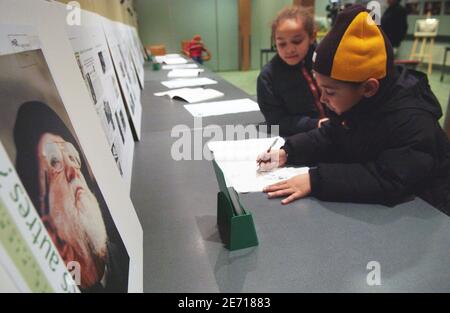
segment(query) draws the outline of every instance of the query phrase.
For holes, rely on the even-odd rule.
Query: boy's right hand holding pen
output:
[[[284,149],[268,149],[259,155],[256,160],[259,166],[258,171],[263,171],[261,172],[270,171],[278,167],[281,167],[285,165],[287,161],[287,157],[286,153]]]

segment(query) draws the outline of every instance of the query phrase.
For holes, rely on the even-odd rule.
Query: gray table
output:
[[[195,161],[174,161],[171,156],[172,145],[178,138],[171,138],[170,121],[190,121],[178,108],[169,109],[174,115],[153,130],[148,125],[156,122],[154,112],[148,111],[149,97],[144,93],[144,126],[146,130],[136,147],[134,172],[132,186],[132,198],[144,230],[144,291],[149,292],[292,292],[309,291],[342,292],[346,291],[365,292],[450,291],[450,218],[419,199],[391,208],[375,205],[364,205],[322,202],[312,198],[303,199],[283,207],[278,200],[268,200],[262,193],[242,194],[241,199],[253,215],[260,243],[257,247],[231,252],[225,249],[220,240],[216,224],[216,197],[218,186],[211,163],[207,160]],[[371,260],[380,264],[381,286],[368,286],[366,279],[370,271],[366,267]],[[190,129],[183,134],[195,138],[203,129]],[[231,114],[223,117],[224,126],[238,119]],[[168,109],[161,107],[161,112]]]
[[[161,84],[161,81],[170,80],[167,76],[168,70],[153,71],[148,65],[145,69],[145,88],[142,94],[143,116],[142,131],[144,136],[147,132],[167,130],[171,129],[176,125],[186,125],[190,128],[194,128],[194,118],[183,106],[186,102],[175,100],[171,100],[167,97],[157,97],[153,95],[156,92],[171,90]],[[261,112],[246,112],[244,113],[219,116],[206,117],[202,119],[203,126],[208,125],[217,125],[236,124],[247,125],[249,124],[263,122],[264,118]],[[205,71],[201,73],[199,77],[207,77],[218,81],[218,84],[210,85],[204,87],[216,89],[224,93],[223,97],[212,100],[210,101],[217,101],[230,100],[244,98],[255,98],[229,83],[214,73],[203,67]]]

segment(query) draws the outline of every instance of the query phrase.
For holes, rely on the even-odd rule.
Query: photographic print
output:
[[[99,58],[101,65],[103,74],[107,73],[106,72],[106,66],[105,61],[103,56],[103,52],[101,51],[99,52],[98,53]]]
[[[126,41],[121,41],[121,31],[120,26],[113,22],[104,20],[103,23],[103,27],[112,59],[112,62],[115,68],[120,87],[124,96],[127,112],[130,118],[134,137],[136,140],[140,140],[141,130],[142,108],[140,100],[140,86],[135,69],[133,67],[133,62],[131,54],[126,47],[127,43]]]
[[[111,151],[113,151],[112,146],[115,143],[117,153],[113,156],[116,161],[117,168],[128,184],[131,185],[132,166],[134,143],[133,136],[130,130],[121,134],[115,126],[113,117],[113,113],[126,109],[122,97],[119,87],[116,81],[116,75],[112,63],[103,29],[99,27],[75,26],[67,26],[66,29],[75,56],[77,60],[80,71],[93,100],[97,114],[99,118]]]
[[[138,79],[140,88],[143,89],[144,85],[144,68],[143,66],[144,60],[139,50],[140,50],[138,43],[137,43],[132,30],[132,27],[122,24],[117,24],[117,28],[121,31],[117,33],[121,36],[121,42],[127,43],[124,46],[124,50],[128,51],[129,59],[133,64],[132,68],[133,68]]]
[[[108,208],[78,139],[41,50],[37,49],[9,54],[0,55],[0,94],[3,102],[0,108],[0,139],[22,182],[48,233],[62,258],[66,264],[74,262],[80,266],[80,283],[79,287],[82,292],[126,292],[128,288],[130,258]]]
[[[124,139],[122,128],[119,121],[118,116],[116,111],[115,115],[117,123],[119,130],[122,140],[123,143],[125,143],[125,137]]]
[[[2,143],[0,141],[0,266],[5,268],[11,279],[21,292],[46,293],[56,292],[61,293],[79,293],[78,288],[50,237],[35,208],[32,204],[8,156]]]

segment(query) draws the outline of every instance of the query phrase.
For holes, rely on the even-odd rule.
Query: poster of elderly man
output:
[[[128,288],[130,258],[94,176],[86,159],[42,52],[38,49],[17,53],[0,55],[0,94],[2,101],[0,108],[0,139],[13,163],[24,186],[61,256],[66,264],[73,262],[79,263],[80,275],[79,289],[83,292],[126,292]]]

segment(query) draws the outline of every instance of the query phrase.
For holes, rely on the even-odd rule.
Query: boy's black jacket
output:
[[[313,96],[306,81],[303,77],[301,68],[302,62],[293,66],[286,64],[277,54],[272,59],[261,71],[257,81],[257,98],[260,109],[264,116],[268,125],[279,125],[280,129],[280,135],[287,136],[306,131],[316,128],[319,120],[319,114],[315,106]],[[312,55],[316,46],[315,44],[311,46],[305,59],[305,67],[310,73],[312,69]]]
[[[312,195],[320,200],[349,202],[376,203],[391,205],[401,202],[406,197],[416,194],[437,207],[450,213],[450,142],[438,123],[438,119],[443,115],[438,101],[430,89],[426,75],[396,66],[393,77],[382,82],[380,90],[374,97],[363,100],[341,116],[332,115],[331,120],[319,128],[287,138],[284,148],[288,155],[288,163],[314,166],[310,171]]]

